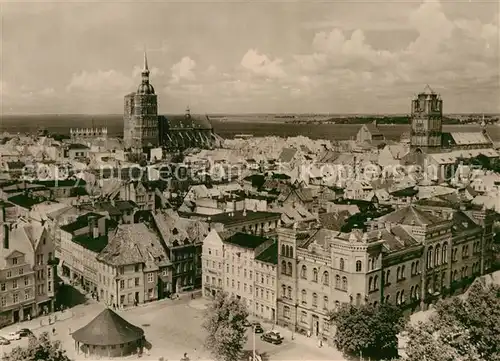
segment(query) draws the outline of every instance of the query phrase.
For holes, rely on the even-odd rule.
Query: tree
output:
[[[208,333],[205,343],[206,348],[210,351],[216,360],[221,361],[233,361],[239,359],[245,343],[247,339],[244,322],[248,316],[248,312],[246,307],[240,300],[225,293],[219,292],[206,312],[203,327]]]
[[[465,299],[457,297],[442,301],[436,307],[436,311],[427,322],[408,327],[408,336],[407,353],[410,361],[422,360],[424,356],[429,361],[461,360],[466,361],[500,361],[500,325],[499,321],[500,313],[500,287],[493,285],[485,285],[479,278],[470,288]]]
[[[382,357],[387,358],[393,357],[397,355],[398,345],[398,334],[404,327],[405,318],[400,307],[389,304],[383,304],[378,306],[365,305],[357,307],[352,305],[345,305],[330,315],[336,326],[336,332],[334,341],[338,349],[350,356],[357,356],[361,355],[377,359]]]
[[[37,361],[41,360],[54,361],[71,361],[69,357],[66,355],[66,351],[61,348],[60,341],[51,341],[48,333],[46,332],[41,334],[38,338],[32,334],[30,337],[28,347],[15,347],[9,354],[5,354],[2,358],[3,361]]]

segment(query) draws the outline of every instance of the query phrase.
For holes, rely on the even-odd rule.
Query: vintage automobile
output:
[[[283,337],[278,333],[280,332],[271,331],[267,331],[269,332],[265,332],[261,337],[261,338],[263,341],[277,345],[281,344],[283,341]]]

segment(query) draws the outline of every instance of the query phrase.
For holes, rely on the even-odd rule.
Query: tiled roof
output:
[[[279,220],[282,214],[273,212],[247,211],[237,211],[233,212],[229,212],[216,214],[210,216],[210,223],[221,223],[227,225],[229,225],[241,222],[254,221],[260,220],[262,221],[270,219],[274,219]]]
[[[243,233],[238,232],[228,238],[224,239],[224,242],[233,244],[243,248],[254,249],[269,240],[267,238],[249,234]]]
[[[465,145],[486,144],[484,145],[490,144],[490,142],[485,136],[482,132],[453,132],[451,133],[450,133],[453,139],[457,145]]]
[[[202,242],[209,232],[209,227],[207,223],[197,220],[182,218],[175,212],[169,210],[162,213],[156,213],[152,215],[156,226],[160,234],[164,241],[168,246],[172,246]]]
[[[99,260],[114,266],[120,266],[140,263],[155,262],[164,262],[166,258],[165,252],[157,235],[144,224],[138,223],[136,224],[130,224],[120,225],[109,237],[108,245],[104,249],[98,256]]]
[[[192,114],[188,116],[184,115],[160,115],[160,121],[166,121],[168,125],[169,129],[211,129],[213,128],[209,118],[207,115],[198,115]]]
[[[292,161],[294,157],[297,152],[297,149],[291,148],[284,148],[279,156],[279,161],[284,163],[288,163]]]
[[[395,224],[410,225],[419,226],[436,224],[445,221],[442,219],[425,211],[421,210],[411,204],[410,206],[405,207],[388,214],[378,219],[381,221]]]

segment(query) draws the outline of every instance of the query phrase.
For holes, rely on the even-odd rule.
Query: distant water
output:
[[[302,135],[314,139],[343,140],[354,139],[361,125],[357,124],[297,124],[285,123],[281,120],[271,121],[260,121],[254,116],[250,116],[246,119],[242,116],[238,116],[233,122],[230,118],[226,120],[215,119],[211,121],[215,132],[224,138],[232,138],[237,134],[251,134],[256,137],[271,136],[289,137]],[[5,115],[0,118],[0,131],[12,133],[34,133],[41,127],[46,128],[50,133],[69,134],[69,128],[89,127],[93,126],[100,127],[107,127],[109,136],[114,137],[121,137],[123,133],[123,121],[121,115],[43,115],[13,116]],[[400,139],[401,134],[410,130],[409,125],[379,125],[380,129],[388,139],[395,140]],[[469,125],[444,125],[444,131],[469,131],[478,130],[479,126]],[[488,133],[494,141],[500,141],[500,126],[487,126]]]

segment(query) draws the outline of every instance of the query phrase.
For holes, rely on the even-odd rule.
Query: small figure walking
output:
[[[52,328],[52,334],[55,335],[56,333],[56,329],[54,328]]]

